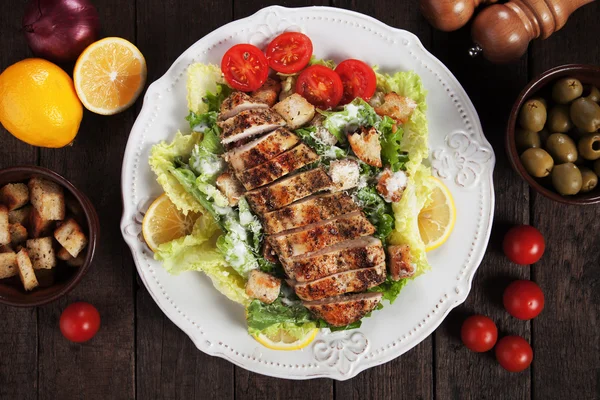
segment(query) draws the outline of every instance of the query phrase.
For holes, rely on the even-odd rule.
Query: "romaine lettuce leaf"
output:
[[[189,66],[187,70],[187,93],[188,109],[197,114],[202,114],[211,111],[211,107],[214,108],[214,102],[210,100],[207,103],[207,93],[219,95],[219,84],[225,84],[219,65],[196,63]],[[218,109],[212,109],[212,111],[218,111]]]
[[[262,333],[268,336],[276,334],[280,329],[285,331],[289,335],[298,339],[302,338],[311,330],[316,328],[318,324],[313,320],[309,311],[300,303],[288,305],[284,305],[280,297],[271,304],[264,304],[257,300],[253,300],[246,309],[248,330],[251,335],[255,336]]]
[[[381,156],[384,165],[389,165],[393,172],[404,170],[409,159],[408,155],[401,150],[401,146],[403,133],[403,129],[397,126],[396,125],[394,120],[387,116],[386,115],[378,125],[377,128],[381,135]]]
[[[347,143],[346,134],[355,130],[359,127],[364,126],[369,127],[377,125],[381,119],[375,112],[373,107],[359,97],[350,103],[345,105],[342,111],[318,111],[326,117],[322,125],[332,134],[337,138],[340,143]]]
[[[332,159],[337,159],[342,158],[347,156],[347,152],[341,148],[334,145],[328,144],[319,139],[319,138],[316,134],[317,127],[313,126],[309,126],[307,127],[301,128],[294,131],[296,135],[298,135],[302,141],[310,147],[319,155],[325,158]]]
[[[318,59],[316,56],[312,55],[310,60],[309,63],[310,66],[315,65],[321,65],[327,67],[331,69],[335,69],[336,67],[336,63],[332,60]]]
[[[355,196],[357,203],[365,213],[370,222],[377,228],[375,236],[382,240],[385,246],[387,238],[394,229],[394,220],[391,205],[382,198],[374,187],[365,187],[356,191]]]

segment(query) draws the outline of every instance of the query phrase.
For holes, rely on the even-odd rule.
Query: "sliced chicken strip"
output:
[[[267,239],[280,258],[289,258],[312,252],[318,251],[328,246],[362,236],[372,235],[376,230],[375,228],[361,212],[357,211],[337,218],[320,222],[267,237]]]
[[[378,285],[384,282],[386,278],[386,267],[384,262],[382,264],[375,267],[348,271],[329,276],[315,281],[300,283],[288,280],[288,284],[293,287],[298,297],[303,300],[308,301],[314,301],[347,293],[357,292],[361,292]]]
[[[299,145],[279,155],[271,160],[252,168],[237,174],[237,177],[247,190],[251,190],[268,184],[310,163],[318,160],[319,156],[309,147],[305,143],[300,143]]]
[[[344,242],[328,247],[317,252],[289,259],[281,259],[285,272],[290,278],[300,282],[305,282],[314,280],[342,272],[356,269],[371,268],[381,264],[385,262],[385,254],[382,243],[379,239],[369,236]]]
[[[243,111],[254,109],[264,109],[268,108],[268,105],[249,96],[242,92],[234,92],[227,98],[223,102],[220,109],[219,120],[223,121],[236,115]]]
[[[272,78],[268,78],[261,88],[257,89],[256,91],[252,92],[252,96],[255,100],[267,104],[270,108],[277,102],[281,88],[281,82]]]
[[[283,118],[273,111],[269,109],[250,109],[242,112],[224,121],[218,122],[219,127],[222,129],[221,142],[225,144],[251,137],[258,135],[262,133],[269,132],[285,125]]]
[[[239,172],[251,168],[268,161],[287,150],[291,149],[299,142],[299,138],[295,134],[284,128],[280,128],[261,137],[225,153],[223,157],[231,166],[234,170]]]
[[[286,206],[296,201],[318,192],[330,189],[333,184],[330,178],[323,168],[317,168],[289,176],[264,187],[247,192],[245,196],[252,208],[254,212],[260,215]]]
[[[311,196],[281,209],[265,214],[262,219],[264,229],[267,234],[275,234],[284,231],[304,226],[359,210],[358,206],[355,204],[350,196],[342,192],[330,193]]]
[[[374,292],[372,293],[364,293],[333,297],[317,301],[304,302],[305,307],[309,309],[317,318],[322,319],[333,326],[339,327],[351,324],[361,319],[367,314],[375,309],[382,299],[382,293]]]

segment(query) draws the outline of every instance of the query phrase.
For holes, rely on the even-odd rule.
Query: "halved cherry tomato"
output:
[[[332,108],[338,105],[343,95],[343,84],[338,74],[331,69],[320,65],[314,65],[304,70],[299,76],[296,83],[295,92],[301,95],[309,101],[313,105],[321,109],[325,109]]]
[[[467,348],[475,352],[485,352],[491,350],[496,343],[498,334],[496,324],[489,318],[482,315],[473,315],[466,319],[463,324],[461,330],[461,339]]]
[[[543,309],[545,300],[543,293],[539,286],[534,282],[527,280],[518,280],[511,283],[505,290],[503,296],[503,303],[505,308],[512,316],[521,320],[529,320],[539,315]]]
[[[274,70],[281,73],[290,74],[298,72],[304,68],[309,63],[313,50],[313,46],[309,37],[299,32],[285,32],[272,40],[267,47],[265,52],[270,67]]]
[[[221,69],[228,84],[235,89],[246,92],[253,91],[261,87],[267,81],[269,69],[266,57],[258,47],[248,44],[240,44],[232,46],[224,55],[221,64]]]
[[[513,226],[506,234],[503,241],[503,249],[506,256],[514,263],[522,265],[528,265],[536,263],[543,255],[545,248],[545,243],[544,238],[540,231],[533,227],[528,225]]]
[[[497,360],[503,368],[510,372],[520,372],[529,367],[533,359],[533,350],[526,340],[519,336],[507,336],[500,339],[497,344],[495,351]]]
[[[367,64],[362,61],[354,59],[348,59],[339,64],[335,70],[341,78],[344,88],[344,93],[340,104],[346,104],[359,97],[367,101],[372,97],[376,89],[376,76],[374,70]]]

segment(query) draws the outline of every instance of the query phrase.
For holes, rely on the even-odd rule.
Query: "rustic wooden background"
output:
[[[535,42],[519,62],[501,67],[467,57],[466,51],[470,44],[468,28],[451,34],[434,31],[420,15],[416,0],[342,0],[322,1],[282,0],[279,4],[287,6],[328,5],[355,10],[416,34],[427,48],[455,74],[477,107],[485,132],[497,155],[495,175],[496,197],[495,223],[489,249],[477,274],[468,301],[450,314],[438,330],[414,349],[390,363],[369,370],[346,382],[323,379],[301,382],[274,379],[252,373],[198,351],[187,337],[163,315],[138,279],[132,259],[118,229],[121,212],[120,175],[122,158],[129,132],[141,104],[117,116],[104,117],[86,113],[75,146],[58,150],[38,149],[18,141],[4,131],[0,133],[0,167],[35,163],[59,172],[88,194],[99,212],[102,228],[101,242],[91,270],[72,293],[50,305],[29,309],[0,307],[0,399],[265,399],[454,399],[600,399],[599,281],[600,275],[600,206],[574,207],[559,205],[537,195],[510,169],[503,146],[504,130],[509,110],[518,92],[532,77],[552,67],[567,63],[600,63],[600,5],[599,1],[576,12],[563,30],[544,42]],[[94,0],[100,13],[104,36],[122,36],[137,44],[148,60],[148,82],[158,79],[185,49],[204,35],[232,20],[244,17],[273,2],[268,1],[172,0]],[[533,367],[521,373],[508,373],[499,367],[492,354],[472,354],[461,344],[457,333],[465,316],[475,312],[487,314],[497,321],[501,333],[521,334],[534,345]],[[510,264],[499,249],[503,233],[510,224],[531,223],[543,232],[547,241],[546,253],[540,262],[529,269]],[[538,282],[546,294],[546,309],[532,322],[519,322],[502,310],[501,293],[509,280],[527,277]],[[92,341],[83,345],[71,344],[62,337],[58,328],[58,317],[67,304],[81,299],[95,304],[102,315],[102,329]],[[19,28],[25,0],[1,1],[0,6],[0,70],[31,55]]]

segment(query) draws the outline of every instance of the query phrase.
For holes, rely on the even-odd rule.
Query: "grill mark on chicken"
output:
[[[312,312],[318,319],[322,319],[331,325],[339,327],[348,325],[363,318],[364,316],[375,309],[382,299],[382,293],[377,293],[363,293],[332,297],[323,300],[303,302],[304,306]]]
[[[242,92],[233,92],[230,96],[225,99],[221,105],[220,109],[219,120],[222,121],[232,117],[240,113],[240,112],[252,109],[267,109],[269,106],[255,99]]]
[[[280,128],[257,139],[249,138],[235,149],[224,154],[223,157],[238,173],[261,164],[270,160],[282,153],[294,147],[300,140],[295,134],[284,128]],[[243,142],[243,139],[233,143]]]
[[[255,136],[259,134],[271,131],[285,125],[283,118],[273,111],[269,109],[251,109],[243,111],[236,115],[226,120],[217,123],[222,130],[221,137],[221,142],[224,144]]]

